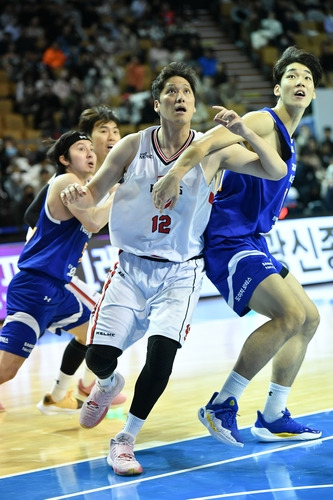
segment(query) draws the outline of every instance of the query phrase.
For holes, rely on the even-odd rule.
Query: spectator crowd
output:
[[[206,44],[196,26],[200,9],[208,9],[222,28],[228,24],[228,35],[233,42],[251,55],[267,44],[276,46],[281,52],[289,45],[295,44],[295,34],[300,33],[300,24],[303,19],[314,20],[321,24],[328,38],[322,46],[321,61],[326,75],[333,74],[333,12],[331,2],[322,3],[318,0],[295,2],[283,0],[237,0],[233,2],[192,0],[187,2],[148,0],[63,0],[12,2],[0,1],[0,69],[4,70],[14,90],[8,97],[12,100],[14,112],[23,115],[27,125],[41,131],[41,139],[34,150],[27,149],[15,138],[5,135],[0,138],[0,235],[13,228],[24,229],[23,218],[24,211],[39,190],[54,173],[54,167],[46,158],[43,138],[56,137],[77,125],[78,118],[83,109],[103,103],[113,106],[121,124],[137,125],[157,122],[158,117],[153,110],[149,84],[159,69],[173,60],[184,61],[196,68],[201,81],[194,124],[202,124],[210,119],[206,107],[215,104],[245,104],[237,75],[229,73],[228,66],[212,46]],[[296,180],[288,204],[291,212],[333,211],[333,147],[332,128],[325,127],[322,138],[315,138],[307,127],[302,127],[296,138],[298,145],[298,166]],[[219,18],[221,3],[231,3],[229,22]],[[328,78],[322,85],[331,85]]]

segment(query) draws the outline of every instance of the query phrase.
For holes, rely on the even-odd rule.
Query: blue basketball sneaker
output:
[[[206,406],[201,407],[198,412],[198,418],[206,427],[212,436],[218,440],[229,445],[239,447],[243,447],[244,445],[239,433],[237,426],[236,416],[238,409],[237,401],[234,397],[230,397],[221,404],[213,404],[212,402],[218,394],[216,391]]]
[[[260,441],[270,442],[296,440],[296,441],[317,439],[321,437],[322,432],[302,425],[291,418],[290,413],[286,407],[285,411],[282,411],[283,416],[271,423],[266,422],[261,412],[259,410],[257,413],[258,418],[251,430],[252,435]]]

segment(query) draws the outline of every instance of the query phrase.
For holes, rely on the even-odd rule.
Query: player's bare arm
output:
[[[54,219],[62,221],[67,220],[73,217],[77,218],[89,232],[96,233],[108,222],[110,210],[113,198],[110,197],[105,203],[97,207],[93,207],[86,210],[79,210],[73,205],[66,206],[61,202],[60,195],[62,189],[67,187],[69,182],[81,187],[81,180],[72,173],[68,173],[57,177],[50,187],[47,200],[48,209],[51,215]]]
[[[180,189],[180,183],[185,174],[204,159],[207,155],[226,146],[230,145],[242,140],[241,136],[236,138],[235,134],[220,125],[208,130],[202,137],[197,139],[182,153],[168,173],[155,184],[153,190],[153,200],[156,207],[162,212],[164,207],[168,202],[168,208],[171,209],[176,205],[179,195]]]
[[[228,110],[223,116],[223,120],[231,131],[237,135],[242,136],[250,147],[251,151],[240,144],[233,144],[217,151],[207,156],[203,159],[202,164],[208,183],[216,175],[217,171],[225,169],[240,173],[253,175],[254,176],[271,180],[279,180],[287,174],[287,165],[282,159],[274,146],[259,136],[245,124],[245,120],[232,110]]]
[[[274,142],[271,144],[260,136],[246,125],[246,121],[241,118],[233,111],[227,111],[223,117],[227,122],[227,127],[234,133],[242,136],[250,147],[256,154],[255,155],[249,154],[251,152],[239,145],[234,145],[223,149],[228,155],[228,159],[225,159],[223,168],[235,171],[239,173],[248,174],[258,177],[273,180],[279,180],[287,174],[287,166],[277,151]],[[272,128],[272,119],[270,123]]]
[[[176,205],[179,195],[181,178],[196,164],[202,161],[208,179],[213,177],[217,171],[223,169],[222,164],[225,160],[224,154],[216,153],[222,149],[240,142],[245,141],[252,147],[259,148],[258,140],[260,135],[270,142],[272,147],[276,146],[273,121],[268,113],[254,112],[249,113],[242,118],[237,113],[222,106],[213,106],[218,112],[213,119],[221,125],[209,130],[201,137],[192,143],[182,154],[167,174],[155,184],[153,191],[153,200],[156,207],[162,212],[167,203],[170,210]],[[256,162],[257,156],[253,156],[245,163],[248,169],[247,173],[260,177],[271,179],[278,179],[285,175],[286,165],[272,148],[270,151],[277,162],[275,166],[265,158],[264,163]],[[213,153],[215,158],[208,161],[203,159]],[[213,161],[219,161],[219,168],[214,168]],[[231,170],[239,171],[235,164]],[[261,142],[261,148],[266,147],[265,143]],[[251,128],[257,135],[251,134]],[[239,153],[238,148],[235,149]],[[210,171],[206,171],[207,167]]]
[[[65,206],[73,205],[79,210],[85,210],[92,207],[96,207],[103,198],[119,181],[123,176],[132,160],[133,160],[139,147],[140,135],[137,133],[126,136],[122,139],[111,149],[99,170],[93,177],[89,183],[85,186],[75,183],[67,185],[61,192],[61,200]]]

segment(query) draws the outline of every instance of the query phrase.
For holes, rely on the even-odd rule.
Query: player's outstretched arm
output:
[[[281,157],[274,146],[268,142],[246,125],[246,121],[235,112],[224,108],[223,118],[229,130],[238,135],[241,135],[255,153],[255,155],[247,149],[238,145],[233,145],[222,150],[225,154],[223,168],[235,171],[239,173],[247,174],[271,180],[279,180],[287,174],[287,165]],[[269,126],[273,127],[271,118],[267,115]]]
[[[153,200],[157,209],[162,212],[167,204],[169,210],[175,206],[179,197],[181,179],[196,165],[202,161],[204,157],[213,152],[220,149],[239,142],[243,140],[241,136],[237,136],[234,132],[230,131],[225,127],[227,123],[221,119],[220,114],[217,120],[221,125],[214,127],[197,139],[182,153],[168,173],[155,184],[153,190]],[[219,106],[213,106],[221,113],[222,109],[228,110]]]

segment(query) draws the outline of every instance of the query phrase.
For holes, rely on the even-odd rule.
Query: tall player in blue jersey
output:
[[[112,196],[103,204],[84,213],[74,207],[65,207],[60,198],[60,192],[70,181],[83,185],[92,177],[96,166],[96,156],[90,138],[82,132],[70,131],[61,136],[49,149],[48,156],[57,166],[56,176],[49,185],[34,234],[25,245],[19,258],[18,265],[19,271],[10,282],[7,293],[7,314],[0,336],[0,384],[13,378],[40,338],[47,329],[55,333],[75,328],[76,335],[84,345],[91,310],[79,300],[64,285],[71,281],[92,233],[97,232],[107,223],[112,200]],[[118,394],[122,388],[118,377],[115,390]]]
[[[282,205],[296,174],[296,154],[292,137],[306,109],[315,97],[315,88],[320,81],[322,71],[318,59],[313,55],[295,47],[288,47],[273,67],[274,94],[277,98],[276,106],[249,113],[243,117],[246,124],[275,148],[288,167],[288,175],[276,182],[225,170],[220,187],[215,197],[210,219],[205,234],[205,258],[207,274],[231,308],[241,317],[251,309],[269,318],[267,322],[254,331],[245,342],[235,366],[220,391],[213,394],[208,404],[199,409],[199,419],[216,439],[234,446],[243,446],[243,442],[237,427],[236,417],[238,401],[251,379],[273,358],[272,376],[263,413],[258,410],[256,422],[250,431],[258,440],[269,441],[303,440],[316,439],[322,435],[320,431],[305,427],[292,419],[286,405],[291,386],[301,366],[309,343],[316,331],[319,323],[319,313],[296,278],[274,258],[269,251],[263,233],[268,233],[278,218]],[[181,156],[167,175],[155,185],[153,194],[156,207],[162,210],[167,200],[172,210],[179,196],[180,178],[207,154],[225,145],[231,139],[228,129],[233,122],[228,111],[219,107],[215,119],[219,124],[193,143]]]

